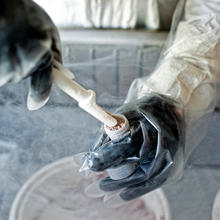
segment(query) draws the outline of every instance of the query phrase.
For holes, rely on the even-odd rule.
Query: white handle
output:
[[[117,121],[112,115],[96,104],[96,95],[94,91],[92,90],[87,90],[77,83],[68,77],[69,74],[62,73],[64,71],[68,73],[69,73],[69,70],[68,70],[62,66],[62,71],[61,73],[58,69],[54,68],[53,69],[53,77],[54,81],[58,87],[78,102],[80,107],[82,108],[90,114],[106,125],[110,127],[117,125]]]

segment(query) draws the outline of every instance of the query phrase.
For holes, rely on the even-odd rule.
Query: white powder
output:
[[[68,166],[61,165],[54,167],[54,166],[50,169],[46,169],[38,174],[33,178],[30,181],[26,186],[25,190],[21,195],[17,202],[14,209],[16,218],[9,218],[15,220],[118,220],[116,219],[125,220],[155,220],[156,218],[154,213],[147,207],[143,200],[138,199],[119,208],[115,209],[106,208],[103,203],[103,201],[100,197],[99,199],[89,198],[85,195],[84,190],[88,184],[88,180],[83,179],[75,168],[69,162]]]

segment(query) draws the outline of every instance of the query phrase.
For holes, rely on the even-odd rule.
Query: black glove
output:
[[[182,118],[178,112],[176,105],[166,98],[161,96],[157,96],[146,99],[139,100],[135,103],[123,105],[117,112],[126,116],[130,124],[131,130],[129,135],[118,141],[111,141],[104,132],[98,142],[90,151],[87,156],[87,161],[89,159],[90,169],[94,171],[102,171],[108,168],[116,167],[126,163],[136,163],[137,167],[136,171],[128,177],[120,180],[113,180],[109,177],[108,177],[100,182],[100,188],[105,191],[111,191],[123,189],[119,196],[126,201],[131,200],[155,189],[170,181],[177,180],[182,174],[184,159],[183,150],[184,142],[184,136],[183,131],[184,126]]]
[[[30,0],[2,0],[0,3],[0,86],[9,82],[17,82],[31,75],[30,91],[28,97],[28,107],[33,110],[39,108],[45,104],[48,99],[52,83],[51,73],[54,60],[55,61],[62,62],[61,53],[61,47],[58,33],[54,24],[44,10],[35,3]]]

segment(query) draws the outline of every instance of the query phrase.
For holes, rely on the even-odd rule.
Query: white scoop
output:
[[[53,75],[54,81],[58,87],[70,96],[76,100],[79,104],[79,106],[93,116],[106,125],[110,127],[114,127],[118,123],[116,119],[109,113],[105,110],[96,104],[96,95],[94,91],[92,90],[87,90],[77,83],[68,77],[69,73],[69,70],[64,67],[60,64],[59,66],[61,70],[61,71],[55,68],[53,68]]]
[[[57,68],[53,68],[53,78],[58,87],[66,93],[77,101],[78,101],[80,107],[96,118],[100,121],[105,125],[104,127],[107,134],[112,140],[116,140],[122,138],[130,129],[129,123],[125,116],[117,115],[113,116],[105,110],[96,104],[96,93],[92,90],[87,90],[73,80],[72,73],[61,64],[57,63],[59,70]],[[136,170],[136,166],[133,164],[125,164],[125,165],[107,170],[111,178],[116,180],[125,178],[132,174]]]

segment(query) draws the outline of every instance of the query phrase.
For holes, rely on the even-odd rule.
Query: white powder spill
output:
[[[125,220],[132,220],[137,219],[142,220],[157,220],[155,213],[149,208],[147,206],[143,199],[139,199],[135,200],[119,208],[115,209],[108,208],[104,206],[102,198],[95,199],[93,198],[89,198],[85,195],[84,190],[89,183],[86,179],[82,178],[78,172],[77,168],[73,166],[72,158],[70,159],[66,159],[46,167],[29,180],[21,190],[15,201],[11,211],[10,220],[118,220],[116,219]],[[159,207],[162,205],[158,203]],[[161,198],[157,200],[160,201]]]

